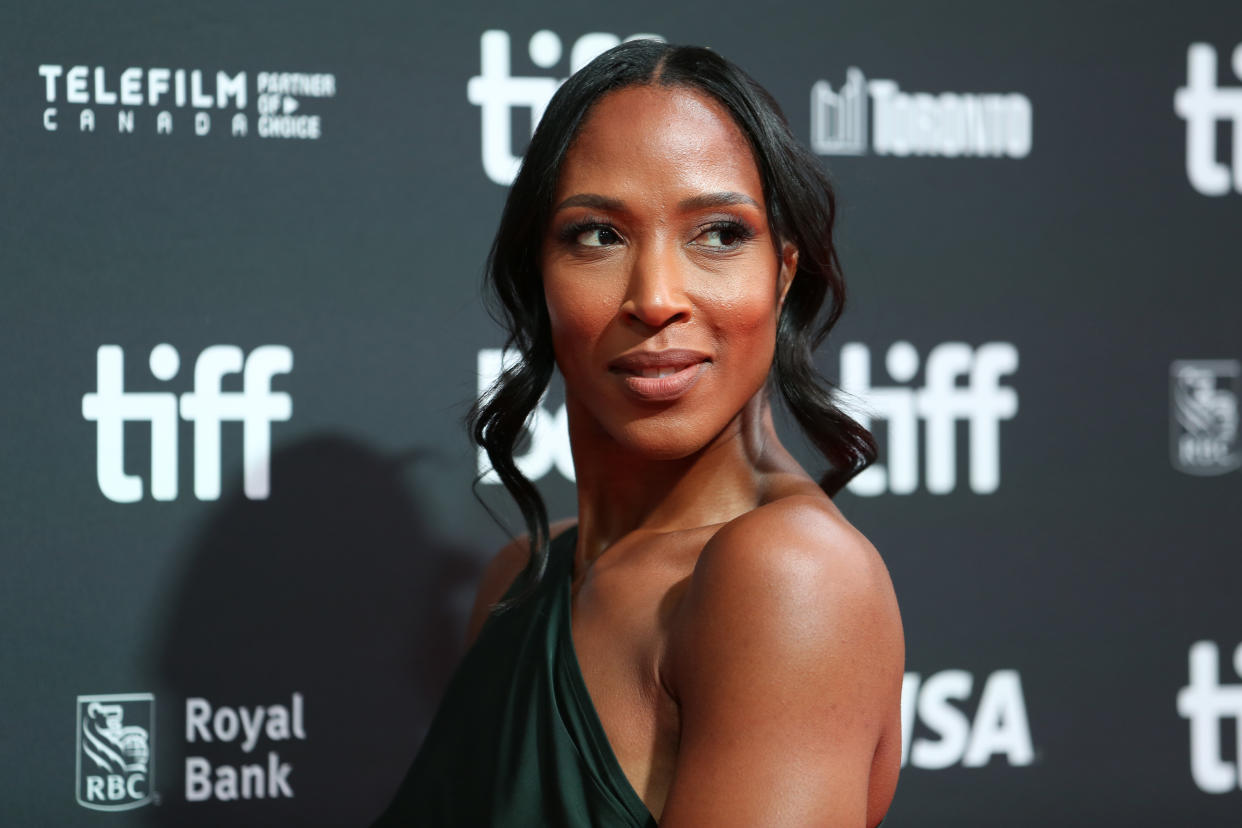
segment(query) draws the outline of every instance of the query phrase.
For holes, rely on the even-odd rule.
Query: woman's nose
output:
[[[685,264],[675,250],[648,250],[636,257],[630,275],[626,296],[621,309],[625,317],[653,329],[660,329],[672,323],[690,319],[691,307],[685,288]]]

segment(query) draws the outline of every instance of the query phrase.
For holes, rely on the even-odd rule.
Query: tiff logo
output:
[[[487,30],[480,38],[481,56],[480,74],[468,80],[467,96],[470,103],[481,108],[482,162],[487,176],[498,185],[509,186],[515,178],[521,162],[520,154],[515,154],[511,114],[515,108],[525,108],[530,110],[530,129],[532,136],[552,96],[565,80],[553,77],[515,76],[511,75],[510,34],[502,30]],[[576,72],[596,57],[621,42],[621,38],[613,34],[595,32],[581,35],[570,49],[569,74]],[[562,40],[553,32],[545,29],[537,32],[530,38],[527,51],[531,62],[539,68],[551,70],[561,61],[563,50]],[[656,34],[635,34],[625,40],[647,39],[664,40]]]
[[[969,488],[978,495],[996,492],[1000,479],[1000,421],[1014,418],[1018,410],[1018,392],[1000,384],[1000,378],[1017,370],[1019,360],[1016,346],[1002,342],[985,343],[976,349],[958,341],[939,344],[927,355],[922,388],[872,386],[871,354],[866,344],[848,343],[841,350],[840,388],[862,403],[850,412],[866,428],[875,416],[887,422],[887,465],[874,464],[852,480],[848,489],[857,495],[908,494],[917,490],[919,475],[919,420],[923,421],[927,491],[944,495],[955,490],[957,471],[956,423],[964,420],[969,426]],[[915,346],[903,341],[890,345],[885,358],[886,373],[897,383],[909,383],[915,378],[921,363]]]
[[[529,446],[525,453],[514,458],[515,463],[523,475],[531,480],[539,480],[555,468],[566,480],[575,481],[575,475],[568,431],[568,416],[564,403],[554,412],[550,411],[541,400],[525,423]],[[477,357],[477,388],[480,399],[488,394],[503,372],[520,359],[520,353],[514,349],[487,348],[479,351]],[[491,467],[485,450],[480,446],[477,451],[477,472],[482,483],[500,485],[500,478]]]
[[[1186,172],[1192,187],[1202,195],[1219,196],[1227,194],[1232,189],[1242,193],[1242,86],[1217,87],[1217,53],[1209,43],[1194,43],[1189,46],[1187,56],[1187,85],[1176,90],[1173,107],[1178,116],[1186,121]],[[1232,123],[1232,166],[1217,159],[1217,125],[1221,122]],[[1242,80],[1242,42],[1233,48],[1231,63],[1234,75]]]
[[[270,424],[291,418],[292,404],[289,394],[271,390],[272,377],[292,371],[293,352],[284,345],[265,345],[254,349],[247,358],[237,345],[209,345],[197,358],[194,369],[194,390],[180,395],[158,391],[140,392],[124,390],[124,353],[119,345],[102,345],[97,350],[97,389],[82,396],[82,417],[97,424],[97,478],[101,492],[114,502],[129,503],[143,499],[142,477],[124,471],[124,435],[126,422],[149,422],[151,429],[151,495],[162,502],[176,499],[178,492],[178,417],[194,423],[194,490],[200,500],[218,500],[221,488],[221,433],[223,421],[243,423],[244,492],[248,499],[267,499],[270,487]],[[159,381],[171,381],[180,370],[180,355],[172,345],[160,343],[151,350],[149,360],[150,373]],[[222,391],[224,375],[242,373],[242,392]]]
[[[1189,684],[1179,691],[1177,701],[1179,715],[1189,720],[1191,773],[1196,785],[1206,793],[1224,793],[1242,787],[1242,771],[1237,760],[1229,763],[1222,754],[1221,733],[1223,722],[1232,718],[1237,729],[1236,743],[1242,750],[1242,683],[1221,685],[1219,678],[1219,655],[1217,645],[1209,640],[1193,643],[1189,651]],[[1242,643],[1233,652],[1233,666],[1236,674],[1242,678]]]

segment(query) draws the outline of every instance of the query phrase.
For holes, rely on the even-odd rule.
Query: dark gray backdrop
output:
[[[587,33],[648,34],[711,46],[748,69],[780,99],[798,136],[811,141],[811,86],[822,80],[839,92],[851,66],[909,92],[1022,95],[1031,103],[1031,151],[1022,157],[894,156],[865,143],[861,154],[823,156],[841,194],[840,247],[852,295],[849,311],[820,356],[825,374],[838,378],[843,344],[867,348],[872,386],[920,391],[933,348],[963,342],[977,365],[987,343],[1006,343],[1019,364],[999,378],[1016,403],[992,446],[971,447],[968,417],[991,400],[959,376],[955,486],[933,494],[926,483],[929,415],[918,420],[918,481],[908,493],[842,494],[837,502],[886,556],[904,613],[915,754],[947,756],[939,769],[907,763],[887,825],[1235,825],[1242,811],[1239,735],[1242,628],[1237,424],[1242,176],[1223,195],[1202,195],[1187,176],[1187,122],[1174,108],[1192,44],[1208,44],[1218,62],[1207,132],[1222,170],[1240,165],[1242,13],[1233,2],[1194,2],[1153,9],[1126,3],[781,5],[628,3],[627,7],[392,3],[215,4],[46,5],[0,11],[4,213],[0,224],[2,425],[0,663],[3,825],[362,825],[382,807],[409,762],[460,646],[465,613],[480,566],[505,537],[469,493],[476,462],[459,421],[477,387],[478,352],[502,343],[478,300],[481,265],[506,192],[482,167],[481,109],[467,98],[486,30],[508,33],[512,76],[564,78],[573,44]],[[125,425],[125,472],[142,478],[141,500],[113,503],[96,480],[97,429],[82,412],[102,345],[122,347],[126,392],[194,392],[196,358],[212,345],[287,347],[294,366],[271,382],[292,401],[292,417],[272,423],[271,497],[251,500],[242,490],[242,425],[222,425],[220,499],[195,497],[194,424],[180,419],[177,498],[152,498],[150,425]],[[133,757],[158,801],[112,815],[81,806],[84,695],[152,693],[122,711],[151,755]],[[235,708],[291,704],[300,693],[305,738],[203,743],[187,738],[187,699]],[[269,751],[288,766],[289,797],[187,802],[187,756],[223,765],[267,764]],[[150,67],[202,71],[211,92],[218,72],[245,73],[246,107],[210,108],[211,132],[195,135],[195,107],[146,102]],[[321,116],[316,140],[258,135],[260,72],[332,74],[335,95],[272,98],[292,116]],[[1194,642],[1211,642],[1220,686],[1178,704]],[[87,66],[89,103],[70,103],[63,73],[51,104],[39,66]],[[95,100],[96,66],[107,98],[127,67],[140,67],[142,105]],[[573,512],[572,485],[555,469],[539,480],[554,516]],[[974,491],[967,470],[979,450],[998,458],[996,490]],[[178,351],[181,370],[167,382],[152,376],[147,357],[162,342]],[[886,374],[885,355],[904,341],[920,359],[914,376]],[[534,63],[528,45],[545,28],[564,48],[550,68]],[[1214,461],[1179,460],[1173,446],[1187,434],[1223,454]],[[514,110],[515,152],[530,112]],[[118,132],[118,110],[133,110],[133,132]],[[480,487],[487,502],[506,509],[499,487]],[[1214,784],[1192,773],[1192,758],[1216,772]],[[237,111],[247,115],[248,135],[229,134]],[[171,112],[172,134],[156,133],[160,110]],[[79,131],[82,109],[93,110],[95,131]],[[874,421],[890,467],[886,422]],[[242,378],[228,374],[223,391],[241,392]],[[961,739],[980,740],[978,765]]]

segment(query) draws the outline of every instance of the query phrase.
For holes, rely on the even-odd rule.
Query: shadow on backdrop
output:
[[[160,686],[158,761],[155,785],[161,804],[143,809],[144,823],[157,826],[362,826],[385,807],[412,759],[450,673],[460,656],[467,597],[479,574],[479,556],[432,534],[406,484],[418,456],[387,458],[345,437],[325,436],[304,441],[274,454],[272,497],[250,502],[237,490],[221,502],[192,546],[177,587],[169,592],[150,650]],[[200,699],[190,716],[188,699]]]

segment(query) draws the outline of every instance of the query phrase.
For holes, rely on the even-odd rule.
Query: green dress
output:
[[[570,529],[552,542],[546,574],[536,592],[516,607],[489,618],[452,679],[421,748],[392,803],[372,828],[443,826],[514,828],[521,826],[597,826],[601,828],[651,828],[657,824],[619,767],[585,686],[571,638],[571,578],[576,529]]]

